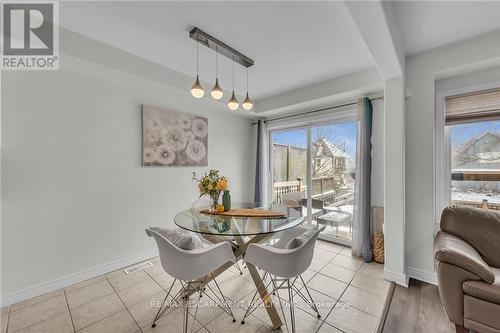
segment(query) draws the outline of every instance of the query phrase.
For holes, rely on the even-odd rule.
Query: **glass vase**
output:
[[[219,202],[220,192],[216,192],[218,193],[214,193],[210,194],[211,203],[210,210],[211,211],[215,212],[216,211],[219,204]]]

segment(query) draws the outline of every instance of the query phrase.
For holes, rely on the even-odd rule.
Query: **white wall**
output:
[[[452,90],[475,86],[486,83],[491,82],[495,82],[500,81],[500,66],[495,66],[487,69],[459,75],[441,79],[435,81],[435,87],[436,93],[440,92],[444,92]]]
[[[225,111],[208,99],[196,100],[190,96],[188,86],[184,91],[172,89],[159,82],[141,77],[137,69],[145,65],[161,74],[162,68],[151,63],[145,64],[138,58],[130,58],[121,51],[113,50],[115,55],[122,55],[123,59],[105,59],[119,61],[123,68],[134,68],[135,75],[63,54],[59,71],[23,71],[2,73],[2,176],[1,293],[3,302],[15,301],[29,293],[16,293],[26,288],[97,267],[130,256],[145,253],[157,245],[144,234],[144,228],[151,225],[173,227],[173,215],[191,204],[197,197],[197,186],[191,181],[193,171],[200,173],[212,168],[220,169],[230,180],[233,201],[251,200],[254,187],[253,133],[250,119],[237,116]],[[140,107],[142,103],[205,116],[209,119],[209,167],[141,167],[141,118]],[[67,48],[71,43],[63,39],[61,43],[61,52],[79,54]],[[96,44],[90,51],[97,59],[102,46]],[[30,292],[34,292],[56,285],[48,284]]]
[[[406,286],[408,281],[406,269],[406,259],[404,254],[405,244],[405,137],[404,125],[405,123],[405,106],[404,83],[403,77],[385,80],[385,105],[384,124],[385,128],[384,135],[384,145],[385,151],[384,159],[385,163],[384,172],[384,184],[385,208],[384,206],[385,258],[384,277],[401,285]]]
[[[406,58],[406,88],[411,90],[413,96],[406,101],[406,255],[409,276],[431,282],[435,281],[433,254],[432,249],[434,234],[434,206],[435,202],[434,183],[434,138],[435,116],[435,80],[443,77],[480,70],[500,63],[500,32],[493,32],[488,34],[410,57]]]

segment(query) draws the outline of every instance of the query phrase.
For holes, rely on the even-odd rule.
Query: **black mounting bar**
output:
[[[247,68],[254,65],[254,61],[241,53],[237,51],[221,41],[198,28],[194,27],[189,33],[190,38],[214,50],[223,55]]]

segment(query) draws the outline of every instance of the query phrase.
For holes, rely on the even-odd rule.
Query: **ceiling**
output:
[[[393,3],[398,32],[405,54],[410,55],[469,38],[491,31],[500,29],[500,1],[398,1]]]
[[[377,65],[351,16],[348,6],[342,1],[297,2],[269,1],[238,2],[146,1],[74,2],[60,2],[60,23],[63,27],[162,65],[191,77],[196,76],[196,42],[187,37],[193,25],[201,28],[254,60],[256,64],[249,70],[250,94],[254,100],[260,100],[314,84]],[[482,34],[500,28],[500,2],[456,1],[396,1],[388,4],[392,8],[394,22],[392,34],[398,36],[406,55],[413,54]],[[200,45],[200,79],[205,82],[205,90],[210,89],[215,77],[215,52]],[[232,61],[221,56],[219,60],[219,81],[224,90],[232,90]],[[235,68],[235,89],[237,94],[244,95],[246,88],[245,69],[237,64]],[[378,23],[374,19],[371,23],[375,31]],[[371,16],[368,12],[363,19]]]
[[[160,64],[190,76],[196,76],[196,43],[188,37],[188,32],[194,24],[253,59],[256,63],[250,70],[250,95],[257,100],[306,86],[338,76],[374,66],[374,62],[345,5],[341,2],[189,2],[60,2],[60,22],[61,26]],[[215,76],[215,52],[200,45],[200,80],[213,83]],[[232,63],[230,59],[219,57],[220,83],[225,90],[230,90],[232,85]],[[246,88],[245,69],[237,64],[235,85],[237,93],[244,94]]]

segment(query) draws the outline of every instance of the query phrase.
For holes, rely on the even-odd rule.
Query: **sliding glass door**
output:
[[[289,205],[301,210],[303,215],[307,215],[307,199],[308,193],[307,170],[308,166],[307,159],[307,155],[308,137],[306,128],[299,128],[271,132],[271,139],[272,187],[271,193],[273,202]]]
[[[276,130],[271,133],[272,193],[273,201],[294,207],[302,211],[309,224],[326,226],[325,231],[321,234],[321,238],[348,245],[352,238],[352,224],[355,188],[356,154],[357,121],[345,121],[313,124],[299,128]]]

